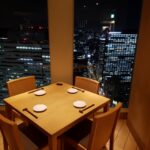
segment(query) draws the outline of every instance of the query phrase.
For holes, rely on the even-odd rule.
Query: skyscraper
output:
[[[110,97],[113,100],[118,101],[122,101],[126,107],[128,105],[128,101],[130,93],[130,88],[132,76],[132,73],[134,65],[134,59],[136,50],[137,34],[132,34],[117,32],[109,32],[108,39],[108,41],[105,46],[106,46],[104,54],[104,64],[102,76],[103,89],[106,96]]]

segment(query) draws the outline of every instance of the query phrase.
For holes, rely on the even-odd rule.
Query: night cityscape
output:
[[[140,17],[142,2],[141,0],[121,0],[123,1],[115,0],[75,0],[75,15],[74,22],[75,26],[74,31],[74,77],[77,75],[88,77],[98,80],[101,85],[99,93],[110,98],[114,102],[122,101],[125,107],[127,107],[130,94],[130,88],[132,79],[132,75],[134,67],[134,59],[136,51],[136,42],[137,42]],[[36,77],[38,87],[49,84],[51,82],[50,75],[50,60],[48,39],[47,16],[47,1],[33,0],[26,0],[21,1],[17,0],[10,2],[7,0],[0,6],[2,12],[0,16],[2,22],[0,25],[0,95],[0,103],[3,104],[3,98],[8,96],[7,95],[6,81],[28,75],[35,75]],[[12,3],[12,5],[8,5],[8,3]]]
[[[74,59],[74,76],[78,75],[88,77],[95,79],[99,81],[101,85],[100,94],[110,98],[114,104],[119,101],[123,102],[124,107],[128,107],[129,98],[130,94],[130,89],[134,64],[134,60],[136,51],[136,44],[138,36],[139,23],[140,19],[140,12],[142,4],[142,1],[130,1],[122,0],[124,1],[114,0],[96,0],[92,1],[92,0],[87,1],[83,0],[75,1],[75,33],[74,40],[75,38]]]
[[[0,25],[0,94],[0,104],[4,105],[3,104],[3,98],[7,97],[8,95],[6,84],[8,80],[14,79],[25,76],[31,75],[35,75],[37,87],[49,84],[51,79],[50,78],[50,60],[48,40],[47,16],[47,2],[38,0],[36,1],[32,0],[32,1],[26,0],[28,1],[22,1],[16,0],[12,2],[5,0],[1,6],[1,10],[2,12],[0,16],[2,21]]]

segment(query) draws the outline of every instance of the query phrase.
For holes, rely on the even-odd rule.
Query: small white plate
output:
[[[76,108],[81,108],[86,106],[86,102],[79,100],[73,102],[73,106],[78,107]]]
[[[38,104],[34,106],[33,105],[33,110],[37,112],[41,112],[46,110],[47,108],[47,106],[43,104]]]
[[[33,93],[36,95],[39,96],[46,94],[46,91],[44,90],[39,90]]]
[[[69,93],[73,94],[78,92],[78,90],[73,88],[70,88],[66,91]]]

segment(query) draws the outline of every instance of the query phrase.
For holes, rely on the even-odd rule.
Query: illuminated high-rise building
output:
[[[137,38],[137,34],[130,34],[118,32],[109,32],[108,39],[108,40],[105,46],[106,46],[104,54],[104,64],[102,78],[103,83],[103,87],[105,95],[116,101],[120,101],[124,102],[125,105],[128,104],[130,90],[132,75],[133,68],[135,55]]]
[[[44,27],[40,26],[23,26],[25,27],[21,28],[19,36],[18,36],[16,41],[12,41],[9,37],[1,38],[0,49],[0,94],[1,92],[0,99],[0,104],[3,104],[3,98],[7,97],[8,95],[6,86],[6,82],[9,80],[18,78],[24,76],[35,75],[36,79],[36,83],[38,87],[49,84],[51,79],[50,78],[50,62],[49,47],[47,42],[48,40],[46,36],[46,32],[42,32],[47,30]]]

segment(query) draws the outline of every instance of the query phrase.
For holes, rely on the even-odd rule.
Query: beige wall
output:
[[[128,120],[128,124],[133,134],[140,145],[141,149],[146,150],[150,150],[150,143],[149,145],[150,139],[150,1],[148,0],[142,0],[144,1],[142,13],[141,23],[137,49],[136,60],[135,68],[132,85],[131,95],[130,100],[129,111]]]
[[[73,16],[74,12],[73,5],[74,5],[73,0],[48,0],[48,23],[49,33],[50,53],[50,57],[51,63],[50,61],[51,78],[52,82],[61,81],[67,82],[68,83],[72,83],[73,71],[73,27],[74,23],[73,22],[74,18]]]

